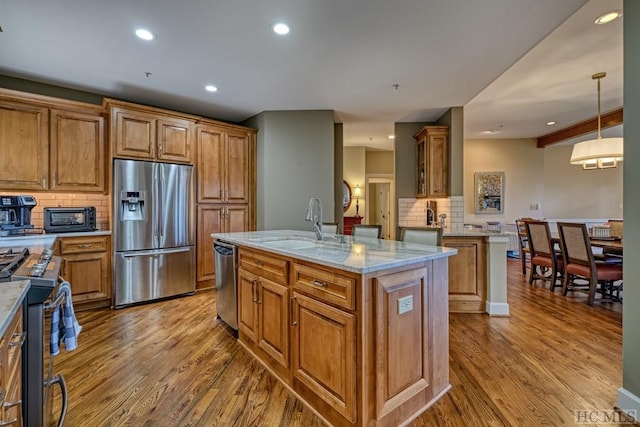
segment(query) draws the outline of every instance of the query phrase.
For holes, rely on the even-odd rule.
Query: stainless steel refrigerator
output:
[[[113,184],[114,288],[114,304],[116,308],[141,302],[195,292],[195,264],[192,166],[142,161],[115,159],[113,167]]]

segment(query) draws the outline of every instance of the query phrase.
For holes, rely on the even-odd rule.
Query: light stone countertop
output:
[[[337,235],[325,233],[323,241],[318,241],[314,233],[309,231],[287,230],[261,231],[233,233],[213,233],[211,237],[231,243],[247,247],[271,252],[335,268],[362,274],[450,256],[458,254],[456,249],[401,242],[397,241]],[[344,236],[344,244],[340,241]]]
[[[0,337],[4,334],[11,321],[25,298],[30,287],[30,280],[23,280],[21,281],[4,282],[0,283]]]

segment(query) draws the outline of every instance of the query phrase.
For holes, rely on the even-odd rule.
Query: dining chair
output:
[[[334,234],[338,234],[339,232],[339,228],[338,223],[322,223],[322,229],[324,233]]]
[[[352,236],[359,237],[381,238],[382,225],[355,224],[354,223],[352,230]]]
[[[619,220],[611,219],[608,222],[610,229],[610,236],[623,238],[623,220]]]
[[[530,254],[530,265],[529,284],[532,285],[534,280],[542,280],[550,282],[550,290],[553,292],[555,288],[563,286],[564,273],[564,259],[561,252],[555,250],[548,222],[547,221],[527,220],[525,225]]]
[[[519,248],[519,257],[521,261],[522,274],[526,275],[527,262],[528,258],[530,261],[530,253],[526,231],[525,222],[528,220],[532,220],[532,218],[521,218],[515,220],[518,234]]]
[[[560,238],[560,243],[565,262],[565,275],[563,285],[563,294],[567,295],[568,291],[586,291],[588,295],[587,304],[591,306],[594,302],[596,293],[599,290],[603,297],[621,301],[620,294],[622,290],[623,269],[620,263],[596,262],[590,243],[588,232],[585,224],[560,222],[557,224]],[[582,279],[587,284],[577,282]]]
[[[441,227],[424,227],[422,228],[414,228],[408,229],[403,227],[401,231],[400,240],[409,243],[416,243],[434,246],[442,246],[442,233],[443,231]]]

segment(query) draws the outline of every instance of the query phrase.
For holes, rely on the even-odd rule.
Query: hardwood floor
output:
[[[319,426],[323,423],[298,401],[236,342],[228,328],[215,319],[214,291],[206,291],[193,296],[114,311],[106,309],[76,313],[82,328],[78,350],[54,357],[55,371],[63,373],[69,388],[70,403],[65,426]],[[500,318],[471,314],[450,314],[450,378],[452,390],[410,426],[530,426],[575,424],[575,410],[601,411],[611,409],[616,405],[617,390],[621,385],[621,306],[617,303],[597,303],[592,307],[586,306],[586,295],[564,296],[536,286],[529,286],[517,260],[508,260],[508,296],[512,317]]]

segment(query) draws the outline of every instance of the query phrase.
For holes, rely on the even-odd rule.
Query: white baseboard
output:
[[[486,312],[491,316],[509,316],[509,303],[493,303],[487,300],[486,305]]]
[[[626,413],[632,415],[639,422],[638,414],[640,414],[640,398],[627,390],[621,387],[618,390],[618,405],[619,409]]]

